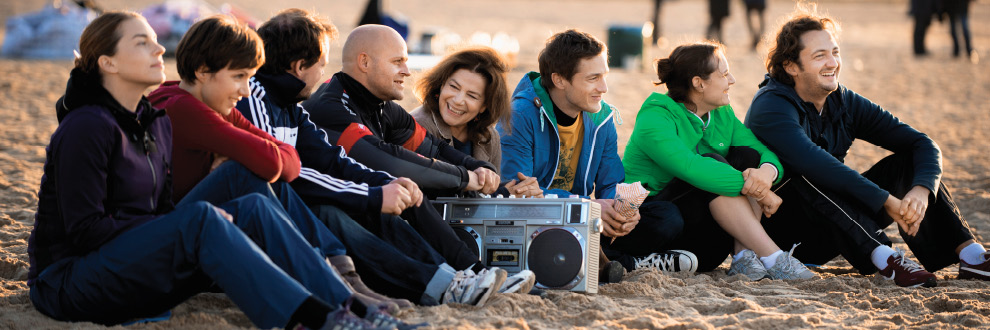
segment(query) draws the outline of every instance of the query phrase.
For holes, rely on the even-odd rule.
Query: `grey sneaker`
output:
[[[756,281],[770,277],[762,262],[754,251],[746,249],[742,253],[742,257],[736,261],[734,258],[726,275],[732,276],[738,274],[742,274],[751,280]]]
[[[634,269],[654,268],[661,271],[672,272],[696,272],[698,265],[697,257],[691,252],[683,250],[668,250],[661,253],[654,253],[642,258],[634,258],[635,262]]]
[[[529,270],[523,270],[516,274],[508,277],[498,291],[500,293],[517,293],[528,294],[535,284],[535,274]]]
[[[785,254],[783,253],[777,257],[775,265],[766,271],[772,279],[790,280],[791,279],[817,279],[819,277],[811,271],[802,263],[797,259],[792,256],[794,250],[800,243],[793,245],[790,251]]]
[[[506,280],[507,274],[505,270],[494,267],[490,269],[484,269],[476,274],[471,270],[458,271],[450,285],[445,292],[442,298],[442,303],[446,304],[451,303],[459,303],[473,305],[482,307],[492,293],[497,291]]]

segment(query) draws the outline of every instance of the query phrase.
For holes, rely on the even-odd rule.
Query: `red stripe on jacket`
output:
[[[362,124],[358,123],[351,123],[341,134],[337,142],[338,145],[344,148],[347,153],[350,153],[351,149],[356,142],[365,136],[374,135],[367,127]]]

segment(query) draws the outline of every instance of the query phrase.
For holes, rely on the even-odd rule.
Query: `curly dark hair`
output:
[[[803,12],[799,12],[784,24],[780,29],[768,53],[766,64],[767,70],[771,77],[778,81],[791,86],[795,84],[793,78],[785,71],[784,66],[788,63],[796,63],[799,67],[803,67],[800,61],[800,52],[805,48],[800,39],[805,32],[824,30],[836,37],[840,28],[837,22],[825,15]]]

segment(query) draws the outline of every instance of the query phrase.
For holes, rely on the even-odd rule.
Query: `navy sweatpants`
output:
[[[159,315],[196,294],[217,284],[251,320],[259,328],[283,327],[305,298],[314,296],[337,307],[352,294],[339,277],[298,232],[279,207],[260,195],[252,194],[225,203],[221,207],[235,218],[234,224],[223,218],[213,205],[205,202],[189,203],[168,214],[125,232],[95,250],[81,256],[61,259],[43,270],[30,286],[30,299],[40,312],[58,320],[69,321],[88,321],[108,325],[118,324],[129,320]]]

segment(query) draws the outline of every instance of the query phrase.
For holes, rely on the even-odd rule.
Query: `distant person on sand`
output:
[[[265,43],[266,62],[249,81],[250,89],[248,96],[238,102],[237,110],[252,124],[281,142],[295,146],[303,169],[291,186],[334,234],[341,238],[355,262],[339,269],[346,279],[361,277],[370,288],[387,295],[410,300],[423,305],[435,305],[439,303],[461,303],[482,306],[498,287],[498,279],[505,276],[504,271],[487,271],[473,275],[465,271],[457,271],[407,222],[396,215],[425,201],[416,184],[406,178],[396,178],[383,172],[371,170],[346,155],[343,147],[329,143],[326,133],[310,120],[310,114],[298,104],[310,95],[322,81],[329,57],[331,41],[337,37],[336,27],[326,18],[306,10],[291,8],[280,11],[259,27],[258,33]],[[360,282],[353,286],[360,292],[370,291]],[[364,228],[361,223],[368,224],[368,230],[355,231],[352,227]],[[472,293],[464,295],[452,294],[459,291]]]
[[[878,271],[902,287],[936,286],[936,276],[930,273],[959,262],[959,279],[990,279],[990,254],[976,241],[941,178],[942,170],[940,149],[932,139],[899,120],[877,104],[839,84],[839,75],[842,64],[837,39],[838,23],[827,17],[814,14],[812,10],[798,13],[781,27],[767,57],[768,74],[754,98],[745,122],[762,142],[778,155],[784,167],[784,181],[774,186],[774,191],[785,201],[774,217],[763,220],[766,230],[778,245],[804,244],[794,255],[806,263],[823,264],[840,255],[864,275]],[[861,174],[842,163],[855,139],[861,139],[894,152]],[[902,252],[891,248],[891,241],[882,230],[896,221],[901,236],[925,269]]]
[[[651,195],[646,201],[666,201],[674,203],[681,212],[684,223],[670,228],[684,228],[669,247],[690,251],[698,257],[699,271],[710,271],[719,266],[730,252],[734,255],[728,274],[742,274],[755,281],[766,277],[774,279],[806,279],[818,277],[792,256],[794,248],[785,253],[771,240],[760,224],[761,215],[771,217],[781,204],[781,200],[769,187],[782,179],[782,167],[776,155],[770,151],[739,121],[729,103],[729,89],[735,82],[721,44],[705,42],[678,46],[665,58],[657,60],[657,74],[660,84],[667,85],[667,94],[654,93],[648,97],[637,115],[635,128],[626,147],[623,161],[628,182],[641,182]],[[639,244],[644,244],[655,237],[641,237]],[[645,213],[643,217],[646,222],[653,214]]]
[[[968,57],[975,60],[977,56],[974,50],[972,43],[968,16],[970,4],[973,0],[944,0],[946,12],[949,14],[949,28],[953,43],[953,57],[958,57],[961,50],[965,52],[964,54]]]
[[[511,117],[509,94],[505,76],[508,66],[497,52],[489,47],[477,47],[458,51],[449,55],[423,75],[417,83],[416,93],[424,104],[410,112],[416,121],[431,134],[442,139],[459,150],[479,160],[500,165],[502,155],[500,137],[494,126],[498,122],[507,124]],[[513,195],[517,197],[542,197],[543,193],[535,179],[516,172],[515,178],[501,185],[495,193],[501,195]]]
[[[653,0],[653,9],[652,24],[653,26],[651,38],[651,46],[657,46],[662,37],[662,30],[661,26],[662,14],[662,4],[663,0]]]
[[[498,188],[499,179],[491,163],[475,159],[429,133],[404,109],[394,101],[403,99],[404,81],[411,74],[406,64],[408,57],[405,41],[394,29],[381,25],[363,25],[352,30],[342,48],[342,69],[325,82],[301,106],[309,112],[311,121],[329,134],[328,141],[344,148],[348,156],[373,169],[411,178],[420,189],[441,189],[453,191],[479,191],[490,194]],[[472,251],[455,233],[424,194],[421,204],[411,203],[402,211],[401,218],[405,220],[443,256],[450,265],[466,274],[476,274],[505,271],[494,267],[486,267],[477,253]],[[534,279],[532,272],[520,272],[505,279],[499,290],[508,293],[528,290]],[[376,228],[381,218],[379,214],[351,213],[351,216],[369,228]],[[381,236],[389,233],[385,230],[372,230]]]
[[[942,0],[910,0],[910,5],[909,14],[914,18],[913,39],[912,37],[913,47],[913,52],[915,56],[926,56],[930,55],[925,42],[927,31],[932,21],[932,17],[940,13],[938,6]]]
[[[729,16],[730,12],[730,5],[729,0],[708,0],[709,8],[709,13],[710,23],[707,29],[706,36],[707,39],[721,42],[724,42],[722,31],[722,24],[725,18]]]
[[[752,37],[751,48],[755,51],[765,31],[765,19],[764,14],[766,7],[766,0],[743,0],[746,9],[745,13],[747,26]]]
[[[615,121],[619,111],[602,100],[608,89],[606,78],[609,72],[606,59],[608,54],[605,45],[591,34],[571,29],[555,34],[549,38],[539,56],[539,72],[530,72],[523,77],[513,92],[511,127],[496,125],[502,140],[502,173],[522,173],[527,176],[535,176],[545,195],[595,197],[594,202],[600,204],[604,229],[601,242],[606,256],[630,270],[638,268],[651,268],[656,270],[694,272],[697,266],[695,257],[687,251],[664,251],[666,224],[682,222],[675,206],[669,202],[645,203],[630,218],[616,212],[616,188],[626,177],[618,154]],[[649,221],[640,221],[641,213],[652,213]],[[613,238],[619,238],[615,245],[609,244]]]
[[[154,109],[142,93],[165,80],[162,57],[165,50],[144,18],[134,12],[109,12],[92,21],[82,34],[77,58],[63,97],[56,104],[59,123],[47,149],[35,225],[29,240],[30,271],[28,277],[31,301],[40,312],[61,321],[87,321],[105,325],[115,325],[132,320],[160,315],[199,292],[222,290],[258,328],[303,326],[310,329],[329,329],[337,327],[373,328],[342,306],[353,294],[324,259],[312,249],[277,205],[258,195],[247,195],[216,206],[202,201],[174,208],[171,199],[172,126],[164,110]],[[261,65],[254,58],[244,65]]]

